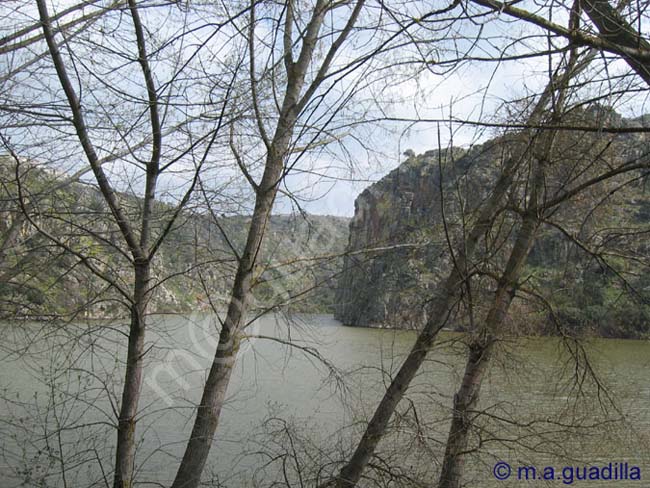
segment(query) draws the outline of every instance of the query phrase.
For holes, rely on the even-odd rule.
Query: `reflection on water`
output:
[[[211,455],[207,478],[224,486],[269,485],[277,477],[300,475],[307,479],[324,466],[323,473],[332,472],[350,448],[415,337],[412,332],[343,327],[328,316],[303,316],[289,320],[279,316],[262,318],[249,331],[250,339],[241,352]],[[467,460],[467,486],[490,487],[567,485],[566,479],[517,481],[517,466],[553,467],[602,465],[626,462],[640,467],[642,475],[650,476],[650,392],[647,379],[650,368],[650,345],[642,341],[592,340],[586,344],[586,355],[554,338],[529,338],[503,342],[485,385]],[[63,486],[62,470],[68,486],[111,485],[111,451],[115,410],[123,374],[124,328],[116,324],[71,325],[57,329],[50,324],[5,325],[5,351],[20,350],[20,354],[3,354],[0,378],[3,395],[1,417],[3,486],[40,486]],[[138,424],[138,481],[169,483],[192,424],[193,406],[198,400],[216,345],[216,323],[209,316],[156,317],[149,330],[146,374]],[[462,334],[444,333],[401,405],[390,436],[380,446],[382,467],[373,476],[392,466],[395,486],[408,486],[411,479],[433,485],[444,447],[453,395],[464,366]],[[509,463],[515,474],[505,481],[496,481],[492,471],[497,460]],[[642,487],[643,481],[619,481],[616,486]],[[591,486],[611,486],[611,482],[573,481]],[[592,368],[600,383],[593,380]]]

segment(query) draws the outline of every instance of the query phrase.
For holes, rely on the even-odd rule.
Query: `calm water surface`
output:
[[[555,467],[559,478],[562,468],[625,462],[639,466],[643,481],[572,481],[573,486],[650,487],[650,425],[650,344],[642,341],[590,340],[582,351],[555,338],[529,338],[503,342],[484,385],[472,447],[478,450],[467,458],[467,487],[567,486],[567,478],[545,481],[517,481],[518,466]],[[255,482],[267,487],[281,472],[283,455],[290,451],[289,432],[301,467],[306,472],[328,462],[336,462],[359,435],[360,422],[372,415],[372,410],[415,338],[412,332],[343,327],[329,316],[303,316],[288,320],[278,316],[257,320],[238,360],[216,440],[213,445],[207,477],[226,486],[246,486]],[[0,486],[64,486],[60,471],[65,470],[67,486],[105,486],[111,472],[112,422],[123,375],[124,327],[76,324],[57,328],[50,324],[6,325],[0,373],[2,454]],[[215,347],[215,325],[209,316],[156,317],[149,331],[147,365],[139,423],[138,480],[168,485],[192,425],[193,405],[197,402]],[[405,474],[434,484],[448,426],[453,395],[464,366],[463,335],[445,332],[402,404],[391,436],[380,445],[383,459],[400,467]],[[510,480],[495,481],[492,470],[496,461],[506,461],[514,469]],[[60,451],[68,462],[62,465]]]

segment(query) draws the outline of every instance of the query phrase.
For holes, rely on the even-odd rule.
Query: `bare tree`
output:
[[[185,6],[172,2],[84,2],[50,14],[46,0],[37,0],[38,20],[0,39],[0,53],[12,56],[11,67],[0,80],[9,95],[3,95],[3,142],[13,161],[19,213],[13,219],[0,251],[5,254],[23,224],[31,227],[99,279],[128,307],[130,317],[124,387],[117,411],[114,487],[128,487],[134,484],[136,428],[147,347],[145,339],[151,300],[169,277],[155,269],[155,260],[192,202],[205,207],[234,258],[233,280],[219,334],[219,341],[173,487],[198,487],[218,426],[235,362],[251,321],[254,295],[274,266],[262,260],[262,248],[276,201],[281,194],[299,204],[289,187],[290,176],[304,170],[301,165],[330,151],[341,160],[348,149],[344,142],[364,120],[391,119],[383,112],[373,113],[372,88],[396,81],[394,66],[421,63],[425,70],[437,64],[444,70],[472,54],[456,49],[448,61],[432,62],[438,41],[414,36],[446,30],[457,21],[458,2],[422,16],[417,4],[406,2],[390,8],[360,0],[341,1],[316,0],[306,7],[291,0],[275,3],[257,1],[215,5],[198,2]],[[517,292],[524,262],[543,222],[568,200],[603,181],[647,167],[645,160],[629,161],[567,186],[549,199],[544,194],[549,156],[563,131],[566,77],[576,72],[577,45],[622,56],[644,80],[648,48],[622,17],[596,1],[584,9],[600,32],[585,31],[576,23],[577,10],[566,28],[507,4],[477,0],[479,6],[522,19],[541,27],[545,40],[549,31],[571,42],[558,48],[550,41],[551,65],[558,53],[570,52],[564,74],[559,69],[518,128],[511,120],[502,125],[522,129],[505,153],[502,168],[481,209],[474,216],[461,243],[450,247],[454,265],[428,310],[428,320],[400,370],[390,384],[355,451],[333,484],[339,487],[356,486],[400,403],[437,337],[480,276],[497,286],[483,325],[477,331],[454,410],[440,486],[457,486],[462,476],[462,463],[483,376],[502,323]],[[98,225],[88,208],[58,205],[44,211],[53,199],[32,193],[22,171],[33,166],[58,168],[70,165],[68,181],[87,181],[89,173],[111,223]],[[498,273],[488,277],[480,247],[508,211],[519,224],[517,237],[501,251]],[[220,207],[220,200],[237,200],[227,193],[242,181],[255,200],[243,243],[234,242],[226,226],[232,202]],[[399,48],[418,58],[416,62],[390,60],[378,66],[375,61]],[[605,34],[604,21],[617,21],[617,35]],[[59,234],[52,221],[63,222],[67,234]],[[241,214],[250,209],[244,201],[234,205]],[[199,275],[206,295],[215,290]],[[161,195],[174,204],[158,204],[155,199]],[[469,20],[485,14],[466,13]],[[361,148],[369,141],[355,139]],[[60,88],[50,86],[54,76]]]
[[[459,390],[454,396],[453,415],[442,463],[439,486],[444,488],[459,487],[462,483],[464,457],[467,450],[472,418],[477,409],[482,381],[487,369],[495,342],[499,336],[499,330],[506,320],[511,302],[515,296],[523,267],[534,242],[543,218],[536,211],[544,197],[544,190],[549,166],[553,160],[556,147],[557,129],[534,134],[523,155],[523,160],[530,160],[529,180],[525,182],[520,213],[521,221],[507,261],[496,281],[496,289],[485,319],[480,320],[477,331],[471,331],[472,339],[468,347],[469,351],[465,370]],[[553,103],[548,109],[547,122],[550,126],[561,124],[571,78],[587,67],[589,58],[593,58],[593,52],[586,55],[586,59],[580,60],[578,52],[574,49],[562,70],[554,75],[544,93],[553,94],[540,100]],[[546,110],[539,105],[535,108]]]
[[[525,150],[509,154],[504,166],[489,195],[460,245],[449,250],[453,260],[452,270],[437,292],[426,314],[429,318],[418,335],[417,340],[381,400],[353,453],[332,484],[339,488],[356,486],[379,443],[387,431],[390,420],[440,331],[448,322],[474,274],[480,274],[479,257],[475,256],[477,245],[482,236],[487,236],[497,216],[503,212],[503,201],[507,194],[513,191],[513,180],[518,171],[526,167],[527,153],[541,162],[550,156],[555,138],[561,130],[563,89],[556,93],[558,79],[552,81],[540,98],[528,119],[518,126],[526,132],[537,128],[542,130],[530,141],[540,139]],[[518,236],[514,241],[510,257],[495,280],[497,287],[483,327],[477,332],[477,340],[469,346],[469,356],[461,387],[454,399],[454,412],[440,479],[440,486],[459,486],[471,414],[478,401],[482,376],[489,361],[491,347],[495,339],[494,332],[503,321],[516,290],[519,274],[543,218],[537,205],[525,206],[520,211],[522,219]],[[512,16],[523,19],[568,39],[570,50],[582,45],[624,56],[640,77],[645,76],[639,64],[645,55],[640,47],[631,51],[628,44],[617,44],[606,36],[595,36],[579,30],[578,9],[572,14],[569,28],[560,27],[510,5],[485,2],[476,2]],[[628,161],[614,171],[603,169],[603,174],[564,192],[543,204],[544,208],[554,208],[589,187],[625,172],[633,173],[647,165],[646,161]],[[530,172],[528,199],[537,200],[543,187],[544,172],[539,163]],[[547,119],[545,114],[549,106],[554,115]],[[571,73],[574,68],[570,68],[562,78]]]
[[[25,217],[34,228],[101,280],[126,303],[130,318],[122,395],[117,414],[114,487],[131,487],[135,464],[136,426],[142,384],[148,309],[152,297],[166,277],[154,277],[153,265],[163,243],[178,225],[179,217],[190,201],[201,169],[223,126],[236,70],[217,72],[209,86],[197,76],[194,63],[201,49],[183,50],[177,48],[191,29],[186,21],[176,25],[180,28],[161,42],[147,24],[182,13],[174,4],[147,5],[143,2],[81,3],[50,16],[46,1],[37,1],[39,21],[3,38],[3,43],[19,62],[11,77],[3,79],[11,94],[14,107],[6,106],[3,110],[9,120],[3,140],[15,163],[22,216],[14,221],[17,226]],[[78,150],[85,160],[86,167],[78,165],[61,186],[68,186],[90,172],[93,176],[98,192],[112,219],[107,227],[95,217],[82,220],[78,201],[67,223],[73,234],[60,234],[61,229],[45,225],[39,198],[28,198],[30,189],[22,185],[19,168],[32,166],[55,167],[62,159],[67,165]],[[21,81],[34,72],[57,79],[61,89],[39,91]],[[171,182],[180,188],[174,196],[176,203],[165,207],[156,201],[162,182],[165,191]],[[195,104],[189,98],[204,95],[203,86],[211,92],[212,104]],[[91,249],[73,237],[79,231],[94,242]],[[32,47],[37,48],[46,43],[47,57],[29,52]],[[229,19],[225,16],[225,23],[211,26],[212,36],[217,35]],[[184,173],[186,181],[169,179],[169,175]],[[130,29],[120,23],[123,15],[130,19]],[[128,41],[118,47],[112,46],[113,40],[120,39]],[[207,25],[194,22],[193,28],[205,30]],[[39,146],[47,148],[40,155],[32,149]],[[50,217],[64,222],[63,212]],[[106,32],[113,32],[117,37],[107,39]],[[194,133],[188,136],[191,125]]]
[[[630,3],[622,0],[615,8],[606,1],[589,1],[584,4],[580,14],[584,12],[595,26],[597,33],[590,29],[588,23],[573,22],[569,25],[564,26],[524,9],[494,0],[477,0],[472,3],[486,7],[493,11],[513,17],[537,26],[554,36],[559,36],[569,40],[574,44],[580,46],[590,46],[602,52],[611,53],[623,58],[637,74],[641,78],[649,84],[648,65],[648,60],[650,56],[650,43],[642,36],[642,32],[627,21],[620,12]],[[557,9],[558,11],[571,12],[575,5],[568,3],[555,6],[545,6],[546,10]],[[646,4],[638,4],[632,7],[637,12],[632,12],[639,21],[645,16]],[[567,18],[574,18],[571,14]]]
[[[30,225],[99,278],[128,305],[130,316],[125,382],[118,413],[114,487],[131,486],[134,477],[136,430],[146,348],[145,333],[150,302],[168,277],[156,272],[154,262],[169,235],[174,231],[196,187],[237,262],[231,296],[221,328],[219,344],[189,442],[177,476],[176,486],[197,485],[216,429],[232,369],[248,320],[254,288],[261,280],[260,251],[274,203],[279,192],[299,204],[286,185],[288,175],[306,170],[300,164],[323,153],[329,145],[338,145],[339,157],[346,152],[343,141],[375,103],[370,89],[374,82],[383,86],[390,75],[376,70],[375,57],[400,45],[399,35],[409,26],[398,25],[367,6],[365,1],[337,2],[318,0],[306,11],[293,2],[278,5],[255,2],[216,6],[196,4],[186,11],[174,3],[125,2],[80,4],[51,14],[45,1],[37,2],[39,19],[2,39],[7,52],[18,60],[3,81],[9,89],[4,142],[17,167],[73,167],[73,182],[90,173],[112,220],[107,228],[73,206],[64,218],[60,207],[46,214],[19,179],[18,202]],[[239,178],[248,184],[255,201],[244,244],[241,248],[228,238],[221,212],[232,213],[232,205],[216,206],[212,196],[229,192]],[[45,215],[93,241],[92,247],[80,245],[72,234],[60,235],[42,222]],[[158,204],[154,199],[172,184],[181,187],[164,195],[176,205]],[[37,71],[47,88],[23,81]],[[79,153],[85,160],[86,167],[69,163]],[[175,19],[162,29],[154,29],[165,18]],[[55,75],[60,89],[52,89],[51,78]],[[216,174],[222,186],[210,182]],[[25,19],[32,12],[22,5]],[[357,25],[364,11],[364,26]],[[126,278],[123,265],[131,270]],[[244,202],[236,210],[248,209]],[[363,147],[368,141],[356,140]]]
[[[255,192],[255,204],[245,245],[240,255],[228,310],[222,325],[217,349],[197,411],[195,422],[173,486],[187,488],[198,486],[218,424],[230,379],[245,328],[256,277],[256,269],[260,248],[277,194],[287,174],[306,150],[323,138],[331,137],[328,126],[353,93],[346,93],[331,106],[330,97],[344,78],[350,78],[350,83],[357,84],[367,62],[378,48],[354,56],[351,62],[341,61],[340,57],[355,33],[360,16],[367,9],[365,0],[339,3],[319,0],[308,10],[299,9],[293,1],[268,8],[251,3],[248,23],[242,30],[248,51],[249,81],[254,113],[255,137],[264,147],[262,173],[259,183],[254,180],[236,144],[231,144],[234,157]],[[259,18],[273,19],[275,31],[270,41],[260,36]],[[264,93],[278,98],[270,105]],[[296,149],[299,140],[306,141],[305,149]]]

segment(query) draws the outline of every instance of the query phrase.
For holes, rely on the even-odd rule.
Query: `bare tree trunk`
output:
[[[149,251],[153,208],[160,167],[162,136],[157,93],[148,59],[144,30],[135,0],[129,0],[128,4],[133,24],[138,52],[138,60],[147,90],[149,117],[152,139],[151,155],[146,167],[145,192],[140,227],[139,252],[134,253],[133,267],[134,271],[134,288],[126,367],[121,407],[118,420],[117,444],[116,449],[114,488],[131,488],[135,461],[135,436],[136,418],[142,386],[146,316],[150,294],[151,261],[156,250]]]
[[[260,248],[278,189],[284,175],[285,166],[299,114],[312,98],[316,90],[325,79],[332,61],[356,23],[365,0],[356,0],[351,14],[319,65],[314,66],[312,60],[319,41],[319,35],[326,13],[338,5],[334,2],[318,0],[310,14],[310,18],[304,30],[297,33],[301,43],[298,56],[294,59],[293,52],[298,44],[292,37],[294,26],[294,2],[290,0],[287,5],[283,37],[283,59],[286,72],[286,86],[274,133],[270,141],[264,127],[265,121],[257,101],[255,63],[255,5],[251,4],[248,46],[250,61],[251,90],[260,137],[267,149],[264,173],[258,186],[242,167],[242,171],[256,191],[255,206],[244,251],[239,261],[227,314],[223,324],[216,352],[197,412],[196,419],[172,488],[196,488],[199,484],[218,424],[228,386],[239,348],[239,344],[250,305],[253,274]],[[311,69],[316,75],[309,84],[305,83],[306,75]]]
[[[494,337],[488,336],[482,340],[472,343],[469,348],[469,354],[461,386],[454,397],[452,421],[447,440],[438,487],[439,488],[460,488],[464,465],[464,453],[466,449],[470,430],[474,420],[470,417],[478,402],[482,380],[486,370],[492,350]]]
[[[255,266],[282,174],[297,117],[297,105],[304,79],[306,67],[311,59],[310,53],[300,71],[289,74],[289,80],[275,133],[268,149],[264,174],[259,185],[255,187],[256,193],[256,202],[243,253],[240,257],[227,313],[221,329],[218,345],[197,411],[197,416],[172,488],[194,488],[199,485],[201,477],[219,421],[231,375],[234,367],[251,298],[252,280]]]
[[[473,415],[479,402],[481,386],[489,364],[498,332],[505,320],[516,291],[522,268],[533,245],[541,222],[538,208],[541,202],[545,178],[545,170],[552,153],[557,130],[544,132],[528,152],[532,155],[532,172],[530,184],[530,192],[526,197],[526,205],[521,224],[504,270],[499,278],[493,301],[486,318],[485,323],[469,347],[469,353],[461,386],[454,396],[452,421],[449,432],[439,480],[438,488],[460,488],[463,476],[465,456],[473,423]],[[573,49],[565,69],[555,75],[546,87],[545,93],[553,91],[557,94],[552,108],[551,123],[559,123],[566,99],[569,81],[576,73],[585,68],[593,56],[592,52],[586,55],[582,63],[578,64],[578,53]]]
[[[69,77],[65,63],[54,38],[50,17],[44,0],[37,0],[42,29],[57,75],[73,116],[72,122],[89,164],[94,174],[102,195],[109,207],[115,223],[119,229],[132,257],[131,263],[134,275],[130,325],[124,387],[118,420],[117,439],[115,459],[114,488],[131,488],[135,461],[135,427],[142,382],[146,315],[150,292],[151,260],[155,251],[149,249],[152,213],[157,181],[160,171],[161,141],[162,137],[158,105],[158,96],[149,64],[145,41],[145,30],[141,22],[136,1],[129,0],[129,8],[135,32],[138,52],[138,62],[142,71],[147,91],[152,140],[151,158],[146,165],[145,193],[138,238],[133,225],[122,208],[118,197],[102,168],[101,163],[91,139],[82,108],[81,102]]]
[[[265,192],[258,195],[246,245],[239,264],[226,317],[223,323],[216,352],[204,389],[191,435],[172,487],[177,488],[186,488],[198,486],[219,421],[228,386],[239,348],[242,329],[245,322],[251,296],[251,281],[257,256],[272,207],[276,192],[275,185]],[[273,175],[268,179],[276,181],[282,168],[282,160],[273,162]]]
[[[536,235],[539,224],[536,214],[528,214],[525,218],[506,266],[506,270],[499,281],[493,302],[486,319],[485,326],[476,339],[469,347],[469,354],[461,386],[454,396],[453,413],[452,421],[447,441],[438,488],[460,488],[463,474],[464,462],[471,427],[473,423],[472,415],[479,400],[481,385],[490,360],[495,340],[495,332],[503,322],[516,291],[517,281]]]
[[[239,348],[242,333],[251,298],[251,283],[256,262],[282,174],[296,119],[296,106],[304,77],[304,72],[298,83],[288,85],[277,129],[267,154],[265,170],[261,183],[256,189],[256,202],[244,250],[239,261],[227,314],[223,323],[216,352],[197,411],[195,422],[180,465],[173,483],[172,488],[194,488],[199,485],[201,477],[219,421],[228,386]]]
[[[589,46],[601,52],[611,52],[623,58],[628,64],[646,83],[650,86],[650,42],[645,38],[640,31],[623,18],[620,12],[624,6],[628,4],[628,0],[623,0],[617,7],[613,7],[607,0],[585,0],[581,2],[575,2],[582,8],[599,31],[599,35],[592,35],[578,28],[576,24],[567,28],[514,5],[510,2],[502,2],[498,0],[472,0],[473,3],[489,8],[496,12],[503,13],[536,25],[554,34],[562,36],[578,45]]]
[[[396,408],[422,364],[438,333],[445,325],[451,313],[461,285],[464,280],[480,238],[490,227],[493,219],[500,207],[501,202],[509,187],[519,163],[515,158],[509,158],[506,163],[493,192],[483,208],[464,245],[457,250],[456,264],[442,287],[442,292],[429,312],[429,318],[403,364],[389,386],[348,463],[343,467],[334,482],[335,488],[353,488],[357,484],[377,445],[385,433],[389,422]]]
[[[354,452],[347,464],[342,468],[334,483],[335,488],[351,488],[355,487],[383,435],[385,435],[389,422],[396,408],[425,359],[439,332],[446,323],[459,295],[462,284],[468,275],[477,244],[481,236],[488,232],[501,207],[501,202],[512,184],[514,175],[532,147],[536,144],[534,135],[527,148],[519,155],[508,158],[489,198],[482,207],[478,218],[465,241],[455,251],[455,265],[441,289],[441,293],[429,311],[428,320],[403,364],[387,389]],[[539,123],[547,106],[552,99],[558,83],[566,84],[567,73],[557,76],[548,84],[528,118],[528,123],[532,125]],[[500,320],[513,298],[502,291],[499,306],[494,312],[493,321]],[[517,243],[513,252],[515,257],[524,259],[527,254],[526,241]],[[470,377],[467,389],[468,398],[473,396],[474,373],[471,369],[466,375]],[[482,376],[483,358],[478,352],[474,359],[476,363],[472,368],[478,368],[477,374]],[[573,68],[573,72],[583,69],[587,64],[583,63]],[[508,267],[504,273],[505,278],[516,271],[516,267],[510,272]],[[549,149],[554,137],[548,137],[545,144]],[[540,168],[536,177],[536,184],[541,184]],[[588,53],[586,57],[586,62],[593,58],[594,53]],[[514,259],[508,266],[513,267],[518,261]],[[531,232],[534,238],[534,230],[527,229],[525,235]],[[505,281],[502,286],[507,287],[511,281]],[[536,227],[536,220],[527,223]],[[531,200],[536,201],[537,195]]]
[[[650,52],[650,44],[637,29],[630,25],[621,15],[618,10],[611,6],[607,0],[585,0],[582,5],[586,13],[599,30],[601,37],[609,43],[635,49],[642,49],[647,52]],[[632,69],[650,86],[650,62],[647,58],[643,59],[624,52],[621,55]]]
[[[142,383],[146,315],[149,293],[150,263],[147,261],[137,265],[135,269],[134,292],[134,301],[131,307],[131,318],[128,343],[127,360],[120,412],[119,412],[115,461],[114,488],[131,488],[135,461],[135,438],[136,418]]]

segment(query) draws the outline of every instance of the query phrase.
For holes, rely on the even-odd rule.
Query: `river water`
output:
[[[579,344],[554,338],[509,338],[501,343],[485,384],[466,462],[466,487],[551,486],[597,486],[650,487],[650,344],[640,341],[592,339]],[[298,317],[268,316],[255,322],[241,351],[205,476],[214,486],[269,486],[286,476],[293,486],[315,486],[320,474],[330,473],[350,448],[415,338],[414,332],[344,327],[327,315]],[[124,326],[119,324],[5,324],[0,373],[1,486],[106,486],[111,484],[114,409],[118,401],[123,374]],[[192,425],[192,415],[217,343],[214,317],[196,314],[190,317],[154,316],[148,338],[145,375],[138,427],[137,480],[144,486],[168,486]],[[365,486],[434,486],[448,428],[453,396],[464,368],[463,334],[444,332],[400,407],[389,436],[382,442]],[[505,480],[494,479],[496,462],[508,463],[510,474]],[[605,480],[601,478],[631,477],[636,466],[642,479]],[[542,473],[553,474],[554,480],[522,480],[523,476],[543,478]],[[582,481],[583,469],[595,479]],[[501,464],[496,476],[508,475]],[[538,471],[531,476],[530,465]]]

